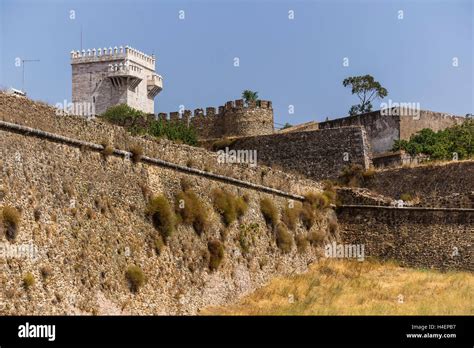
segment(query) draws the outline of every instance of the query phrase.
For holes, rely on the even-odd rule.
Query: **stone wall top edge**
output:
[[[176,111],[168,113],[164,112],[160,112],[158,115],[164,117],[169,115],[176,116],[176,114],[186,117],[208,117],[224,115],[225,113],[230,111],[247,110],[263,110],[261,109],[273,110],[272,106],[272,102],[267,100],[260,100],[256,103],[246,104],[242,98],[237,100],[228,101],[223,105],[216,107],[197,108],[193,110],[187,109],[181,111]]]
[[[327,124],[337,123],[346,121],[352,119],[356,119],[367,118],[375,116],[382,117],[401,117],[404,119],[414,117],[413,115],[395,114],[397,115],[382,114],[381,111],[383,110],[372,111],[367,113],[351,116],[347,116],[335,118],[330,120],[320,122],[319,124],[323,126]],[[429,110],[421,109],[416,111],[419,112],[421,116],[428,114],[437,117],[447,118],[466,119],[466,116],[456,115],[446,112],[440,112]],[[398,107],[391,108],[387,108],[392,110],[397,109],[401,109]]]

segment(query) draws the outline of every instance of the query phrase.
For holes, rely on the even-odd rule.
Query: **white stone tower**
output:
[[[99,115],[106,111],[111,105],[126,104],[145,113],[154,113],[154,98],[163,88],[162,77],[155,72],[155,57],[147,55],[128,46],[121,47],[75,51],[71,51],[72,79],[72,103],[90,103],[94,106],[95,114]]]

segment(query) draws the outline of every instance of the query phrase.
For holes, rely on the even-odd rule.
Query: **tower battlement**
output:
[[[227,101],[224,105],[217,107],[198,108],[193,110],[185,110],[181,112],[170,112],[170,120],[200,117],[209,117],[224,116],[226,113],[226,111],[236,111],[240,110],[242,111],[256,109],[268,109],[272,110],[272,101],[260,100],[250,102],[246,104],[243,99],[237,99],[239,100]],[[164,120],[168,119],[168,114],[163,112],[158,114],[159,118]]]
[[[149,55],[128,46],[113,47],[106,48],[90,49],[79,51],[80,50],[70,52],[71,56],[71,64],[90,63],[96,62],[129,60],[146,68],[153,70],[155,70],[156,59],[153,55]]]
[[[224,137],[229,136],[247,136],[269,134],[273,133],[273,110],[271,101],[261,100],[245,103],[243,99],[237,99],[239,100],[227,101],[224,105],[217,107],[198,108],[193,111],[189,110],[184,110],[180,112],[158,113],[158,118],[169,122],[182,123],[186,125],[192,125],[196,130],[201,139],[207,139]]]
[[[93,103],[97,114],[103,113],[111,106],[119,104],[125,104],[147,113],[154,113],[154,99],[163,87],[163,78],[155,72],[156,59],[154,55],[148,55],[129,46],[108,47],[78,51],[70,51],[71,59],[73,91],[72,102]]]

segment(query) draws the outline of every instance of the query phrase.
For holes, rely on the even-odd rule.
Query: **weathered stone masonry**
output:
[[[72,78],[72,103],[89,103],[95,107],[95,114],[99,115],[106,111],[109,107],[120,104],[127,104],[132,107],[147,113],[154,113],[154,98],[163,88],[162,77],[155,73],[155,57],[147,55],[137,50],[127,46],[121,47],[87,50],[71,52]]]
[[[274,123],[272,102],[263,100],[253,101],[245,104],[243,99],[226,102],[224,106],[214,107],[207,107],[204,114],[204,109],[200,108],[194,110],[194,118],[191,114],[191,110],[185,110],[181,113],[179,112],[171,112],[168,119],[168,114],[164,113],[159,113],[158,118],[172,122],[181,122],[187,125],[193,126],[196,130],[200,139],[210,139],[234,136],[247,136],[268,134],[272,134],[274,130]]]
[[[442,269],[461,269],[474,271],[473,252],[472,244],[474,237],[474,209],[418,208],[403,208],[372,206],[342,206],[337,209],[341,240],[346,244],[364,244],[366,257],[377,257],[383,260],[396,259],[403,265],[427,268],[434,267]]]
[[[369,169],[371,162],[370,147],[366,138],[365,132],[362,127],[344,127],[333,129],[277,134],[238,138],[229,145],[230,149],[243,150],[257,150],[258,164],[275,165],[285,170],[299,173],[316,180],[331,178],[336,178],[344,168],[351,164],[359,164],[365,169]]]
[[[425,128],[429,128],[434,131],[438,131],[463,122],[466,118],[442,113],[423,110],[419,110],[417,115],[408,115],[409,110],[393,108],[390,112],[385,112],[385,114],[380,110],[359,115],[341,118],[319,123],[319,129],[324,129],[358,125],[365,127],[373,153],[376,154],[391,151],[395,140],[408,140],[415,133]]]
[[[368,189],[378,193],[398,200],[404,194],[408,194],[414,198],[418,198],[419,205],[427,207],[445,207],[474,208],[474,161],[453,161],[448,163],[435,165],[426,165],[410,168],[400,168],[377,171],[373,177],[365,184]]]

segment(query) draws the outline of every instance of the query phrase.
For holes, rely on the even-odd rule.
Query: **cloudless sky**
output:
[[[419,102],[422,109],[447,112],[462,115],[474,112],[474,42],[474,0],[374,0],[272,1],[268,0],[170,1],[123,0],[119,1],[0,0],[0,86],[22,88],[22,68],[15,66],[15,58],[40,59],[39,63],[27,63],[25,88],[31,98],[54,104],[71,100],[70,50],[79,50],[82,25],[83,49],[127,45],[157,56],[157,72],[164,77],[164,90],[155,98],[155,113],[177,111],[180,105],[192,110],[202,107],[223,105],[227,100],[239,99],[243,89],[257,90],[261,99],[273,100],[276,123],[295,123],[345,116],[350,106],[358,101],[341,82],[347,76],[372,74],[390,93],[384,101],[403,102]],[[349,67],[342,66],[344,57],[349,58]],[[185,20],[179,19],[179,10],[184,10]],[[240,61],[240,67],[233,66],[236,56]],[[289,10],[294,11],[294,19],[289,19]],[[381,108],[379,101],[374,103],[375,110]],[[294,114],[289,113],[289,105],[294,106]],[[75,11],[75,19],[70,19],[71,11]],[[453,67],[454,57],[459,66]]]

